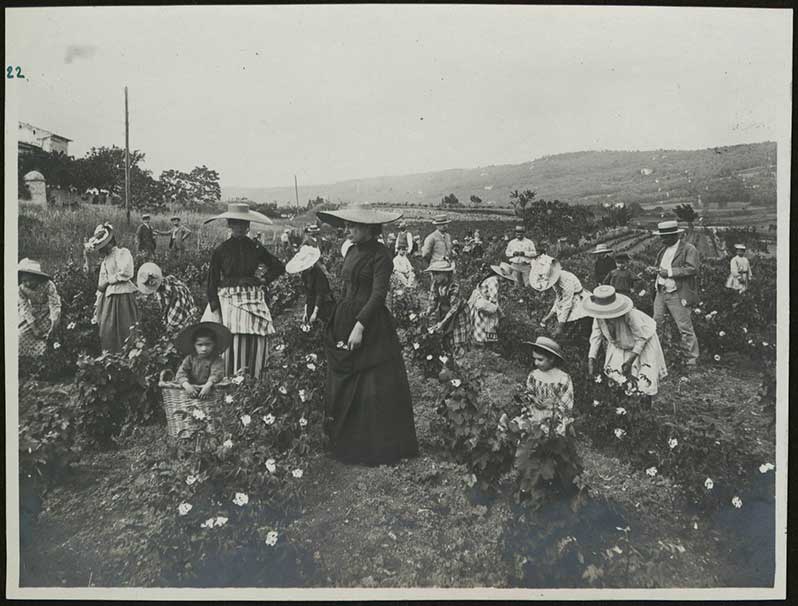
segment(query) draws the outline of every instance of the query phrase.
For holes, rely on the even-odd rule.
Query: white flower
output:
[[[189,485],[189,486],[194,484],[197,480],[196,476],[190,475],[186,478],[186,484]]]
[[[311,353],[306,356],[306,361],[311,362],[316,362],[318,358],[318,357],[315,353]]]
[[[303,471],[300,469],[294,469],[292,472],[292,476],[297,479],[302,478],[303,474]]]
[[[597,375],[594,380],[596,383],[600,383],[602,382],[602,378],[601,375]]]
[[[620,439],[626,434],[625,430],[624,430],[620,428],[616,428],[614,431],[614,436],[615,434],[616,438]]]
[[[433,334],[435,329],[433,328],[435,327],[429,327],[428,329],[428,333],[431,334]]]
[[[284,350],[285,349],[285,345],[283,344],[279,344],[274,347],[275,351],[280,352]]]
[[[304,417],[302,417],[299,419],[299,423],[300,427],[304,427],[307,426],[308,422]]]
[[[732,503],[735,508],[741,508],[743,503],[741,499],[737,496],[736,496],[732,498]]]
[[[268,425],[272,425],[275,421],[275,417],[271,413],[261,418]]]
[[[442,355],[440,356],[439,357],[439,361],[443,364],[445,365],[448,361],[449,358],[447,356],[443,355]]]
[[[716,354],[713,357],[715,361],[720,361],[721,358],[720,355]]]
[[[409,319],[412,321],[414,321],[417,317],[415,313],[411,313],[410,315],[409,313]]]
[[[191,510],[192,509],[192,505],[186,502],[184,502],[179,505],[178,509],[179,515],[184,516],[188,514]]]
[[[239,385],[244,382],[244,377],[242,376],[237,376],[230,380],[234,383],[234,384]]]
[[[310,331],[311,327],[307,324],[301,324],[300,328],[302,332],[306,333]]]
[[[774,465],[768,462],[759,466],[759,470],[762,474],[766,473],[770,470],[772,470],[776,467]]]
[[[275,531],[269,531],[267,534],[265,541],[268,546],[275,546],[278,540],[278,533]]]
[[[413,348],[414,350],[418,350],[420,348],[420,344],[418,343],[413,343]]]
[[[746,333],[747,335],[748,331],[746,327],[742,327],[742,331],[745,335]]]
[[[626,409],[622,407],[617,407],[616,410],[616,414],[619,415],[626,415],[627,413]]]
[[[225,396],[225,403],[230,404],[234,403],[234,399],[232,395],[229,394]]]
[[[753,345],[753,341],[752,339],[748,339],[747,343],[750,345]]]
[[[594,399],[592,403],[593,408],[594,407],[598,407],[600,404],[600,402],[599,401]]]
[[[315,371],[317,367],[316,366],[316,365],[312,363],[308,363],[307,366],[308,369],[312,371]]]
[[[452,387],[453,385],[456,389],[457,388],[461,385],[461,380],[459,379],[452,379],[451,381]]]
[[[646,469],[646,474],[652,477],[656,476],[657,474],[657,468],[653,466],[651,467]]]
[[[430,354],[431,355],[427,355],[426,358],[428,360],[432,360],[433,358],[434,357]]]
[[[251,423],[251,419],[250,415],[246,414],[245,414],[241,416],[241,420],[242,424],[246,427],[247,426]]]
[[[714,486],[714,482],[711,478],[707,477],[704,483],[705,488],[708,490],[712,490]]]
[[[671,450],[677,446],[678,446],[678,441],[676,438],[672,438],[668,440],[668,445]]]
[[[304,402],[306,401],[307,397],[306,391],[304,389],[300,389],[298,392],[298,394],[300,398],[301,401]]]
[[[717,334],[721,337],[724,337],[726,334],[726,332],[722,330]]]
[[[694,311],[696,314],[700,314],[701,313],[701,309],[699,308],[695,308]]]
[[[202,529],[203,528],[213,528],[214,526],[215,520],[214,518],[210,518],[204,522],[200,525]]]
[[[231,439],[227,439],[223,444],[224,449],[228,449],[232,448],[233,444],[232,440]]]
[[[284,386],[280,386],[278,389],[278,390],[281,394],[286,395],[288,392],[286,387]]]
[[[96,325],[98,323],[98,319],[96,317],[92,317],[91,322],[91,324]]]
[[[195,408],[192,412],[192,415],[195,419],[200,420],[204,420],[207,416],[203,410]]]
[[[395,290],[395,295],[398,296],[402,296],[404,291],[402,290],[397,290],[396,292]]]
[[[267,469],[270,473],[274,473],[276,469],[276,464],[274,459],[270,458],[265,462],[265,465]]]
[[[239,492],[236,492],[235,496],[232,502],[236,505],[240,507],[244,506],[249,502],[249,498],[247,494]]]
[[[644,296],[646,294],[646,290],[644,289],[638,293],[640,297]]]
[[[76,324],[74,321],[72,322],[71,322],[67,325],[67,329],[69,330],[73,330],[75,328]]]
[[[762,346],[766,347],[770,344],[768,342],[764,341],[762,342]],[[55,343],[54,346],[55,348]]]
[[[712,315],[711,314],[707,314],[705,317],[706,320],[708,321],[712,319]]]
[[[59,342],[54,342],[53,345],[53,349],[56,350],[60,349],[61,346]]]
[[[336,348],[341,349],[347,349],[347,345],[346,343],[342,341],[338,341],[336,344]]]
[[[227,517],[219,516],[215,518],[215,526],[220,527],[227,523],[228,519]]]

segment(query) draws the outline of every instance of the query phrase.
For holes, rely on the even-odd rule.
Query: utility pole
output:
[[[126,219],[128,226],[130,223],[130,208],[129,204],[130,194],[130,173],[129,150],[129,130],[128,107],[128,89],[126,85],[124,90],[125,94],[125,199]]]
[[[299,214],[299,205],[298,188],[296,175],[294,175],[295,185],[295,192],[296,200],[297,214]]]

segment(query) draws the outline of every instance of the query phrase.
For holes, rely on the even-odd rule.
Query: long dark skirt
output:
[[[357,371],[330,368],[328,372],[327,431],[331,441],[333,456],[344,462],[370,465],[391,464],[403,458],[416,456],[418,452],[410,390],[403,360],[401,356],[366,369]]]
[[[103,295],[97,312],[99,334],[102,350],[114,353],[121,351],[123,344],[130,334],[132,328],[138,321],[138,312],[134,293]]]

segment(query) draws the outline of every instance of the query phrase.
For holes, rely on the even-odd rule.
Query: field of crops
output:
[[[676,351],[679,336],[671,323],[661,336],[670,372],[651,408],[637,395],[587,374],[587,343],[565,348],[575,391],[575,434],[535,434],[535,448],[524,448],[531,436],[498,429],[501,415],[516,416],[531,357],[522,342],[546,333],[539,320],[550,309],[553,295],[503,285],[500,342],[494,349],[471,351],[457,363],[445,355],[420,313],[426,290],[389,293],[408,369],[421,454],[394,467],[346,466],[327,456],[322,428],[326,364],[319,330],[300,330],[300,279],[283,276],[270,288],[277,333],[264,380],[242,379],[213,419],[197,419],[198,438],[180,446],[168,441],[157,386],[159,372],[179,362],[154,313],[143,303],[142,334],[119,355],[100,355],[90,309],[96,281],[80,269],[81,234],[88,236],[99,219],[97,212],[20,210],[19,255],[38,258],[53,276],[63,301],[63,319],[41,361],[20,365],[20,428],[21,586],[451,587],[658,587],[771,586],[774,572],[775,352],[775,258],[752,256],[753,288],[733,298],[724,287],[729,260],[705,253],[700,276],[701,302],[692,315],[702,351],[698,371],[683,374]],[[631,268],[642,275],[635,305],[651,313],[651,286],[641,273],[657,252],[658,241],[644,230],[620,229],[560,251],[563,266],[592,288],[592,259],[587,253],[599,240],[633,255]],[[186,281],[202,308],[209,250],[225,236],[223,229],[206,227],[199,245],[179,258],[162,260],[163,268]],[[504,243],[496,242],[479,258],[461,256],[456,262],[463,291],[469,292],[487,264],[501,259]],[[487,241],[504,236],[508,223],[494,218],[472,217],[451,224],[455,238],[477,227]],[[341,274],[340,243],[327,231],[326,264],[334,278]],[[709,251],[706,233],[695,231],[687,237]],[[201,216],[183,219],[196,234]],[[122,245],[132,245],[132,229],[123,231]],[[424,233],[427,223],[411,222],[411,231]],[[101,218],[122,226],[119,213]]]

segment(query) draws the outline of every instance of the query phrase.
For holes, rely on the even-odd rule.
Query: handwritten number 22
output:
[[[7,79],[20,78],[24,78],[26,77],[22,74],[21,67],[17,66],[16,67],[12,66],[7,66]],[[16,70],[16,76],[14,73]]]

